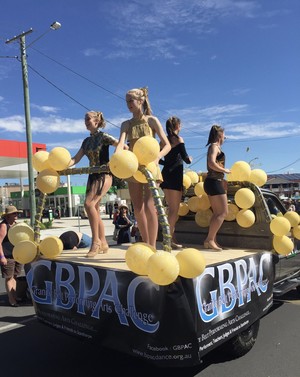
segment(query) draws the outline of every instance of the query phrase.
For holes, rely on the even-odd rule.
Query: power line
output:
[[[88,111],[91,111],[91,109],[84,105],[73,97],[60,88],[55,84],[48,79],[40,73],[37,70],[27,63],[27,66],[40,77],[43,79],[56,89],[62,93],[67,97],[76,103],[83,108]],[[105,119],[106,122],[119,129],[120,127],[109,121],[110,120]]]
[[[291,166],[300,161],[300,158],[299,158],[290,164],[283,167],[279,169],[268,172],[266,173],[270,174],[283,170]]]
[[[61,66],[67,70],[78,76],[92,84],[98,87],[123,101],[125,101],[125,99],[117,94],[107,89],[101,85],[94,82],[86,77],[63,64],[52,58],[38,50],[34,48],[31,48],[35,51],[52,61]]]

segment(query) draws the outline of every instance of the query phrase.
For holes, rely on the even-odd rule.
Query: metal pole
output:
[[[34,179],[34,175],[32,161],[32,156],[33,152],[32,147],[32,138],[30,116],[30,106],[29,93],[28,72],[26,54],[25,35],[20,35],[21,60],[22,68],[23,88],[24,98],[25,118],[26,128],[27,150],[28,176],[29,184],[29,193],[30,215],[30,222],[32,227],[34,226],[36,211],[35,192]]]

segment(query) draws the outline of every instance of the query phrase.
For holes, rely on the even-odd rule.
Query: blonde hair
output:
[[[142,100],[143,112],[145,115],[150,115],[152,114],[152,110],[150,104],[148,96],[148,88],[146,87],[141,87],[143,88],[138,88],[129,90],[126,94],[131,96],[132,97],[137,100]]]
[[[96,120],[98,121],[98,125],[97,128],[104,128],[106,124],[104,117],[102,112],[92,111],[90,111],[86,113],[87,116],[87,114],[97,119]]]

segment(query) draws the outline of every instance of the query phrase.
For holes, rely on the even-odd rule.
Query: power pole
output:
[[[6,41],[6,43],[10,43],[16,40],[20,41],[21,60],[22,68],[23,91],[24,97],[25,120],[26,128],[27,152],[28,175],[29,187],[30,220],[31,226],[34,226],[36,211],[35,190],[34,179],[34,175],[32,161],[33,150],[32,149],[32,135],[31,128],[30,107],[29,90],[27,61],[26,50],[25,36],[33,31],[32,27],[31,29],[16,36]]]

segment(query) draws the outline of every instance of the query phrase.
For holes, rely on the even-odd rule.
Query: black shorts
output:
[[[222,180],[213,179],[209,178],[206,178],[204,182],[204,189],[207,195],[213,196],[216,195],[220,195],[225,194],[224,183],[224,181]]]

